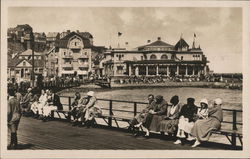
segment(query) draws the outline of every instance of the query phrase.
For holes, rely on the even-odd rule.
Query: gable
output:
[[[16,66],[17,67],[32,67],[32,66],[27,60],[23,60],[19,62]]]

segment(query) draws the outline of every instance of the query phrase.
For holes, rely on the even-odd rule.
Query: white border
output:
[[[235,158],[250,157],[249,127],[250,125],[250,109],[248,103],[250,103],[249,97],[250,93],[249,86],[250,71],[249,67],[250,57],[250,24],[249,26],[250,18],[250,3],[246,1],[245,2],[223,1],[83,1],[77,0],[73,1],[57,0],[52,1],[44,0],[46,1],[38,0],[24,0],[20,1],[14,0],[3,0],[1,3],[1,56],[1,119],[1,157],[6,158],[73,158],[144,158],[171,158],[175,157],[182,158],[193,158],[210,157],[221,158],[219,157]],[[7,7],[13,7],[16,6],[26,6],[67,7],[242,7],[243,9],[243,77],[243,122],[244,120],[243,132],[244,136],[243,141],[244,144],[243,151],[234,151],[226,150],[228,151],[216,150],[184,150],[130,150],[88,150],[90,151],[82,150],[26,150],[8,151],[6,150],[7,140],[6,138],[7,134],[7,127],[6,123],[7,115],[6,111],[7,101],[7,83],[6,79],[7,75],[7,12]]]

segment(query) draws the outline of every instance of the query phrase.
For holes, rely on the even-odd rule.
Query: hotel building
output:
[[[207,59],[200,47],[196,48],[194,42],[192,48],[190,48],[186,41],[182,37],[175,45],[171,45],[167,43],[162,41],[160,37],[158,37],[157,41],[139,47],[135,50],[130,51],[123,49],[115,49],[107,50],[103,59],[100,64],[103,72],[103,74],[114,77],[123,76],[129,76],[133,75],[140,76],[152,76],[159,75],[174,76],[178,75],[185,76],[195,76],[206,75],[209,70],[207,63],[208,63]]]

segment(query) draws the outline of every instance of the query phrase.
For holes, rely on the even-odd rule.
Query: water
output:
[[[109,89],[104,90],[102,89],[98,89],[94,90],[97,97],[98,98],[110,99],[117,100],[132,101],[143,102],[147,102],[147,94],[159,95],[163,95],[164,99],[169,102],[170,98],[174,95],[178,95],[181,103],[186,103],[186,99],[190,97],[195,98],[195,103],[198,107],[199,102],[202,98],[206,98],[209,102],[209,104],[213,102],[211,101],[216,98],[222,98],[223,102],[222,108],[231,109],[242,110],[242,91],[240,90],[221,89],[207,88],[179,87],[181,88],[165,88],[161,87],[159,88],[146,88],[124,89],[114,89],[109,90]],[[133,103],[127,103],[113,102],[113,109],[126,110],[133,111]],[[211,140],[219,142],[229,143],[225,137],[221,135],[212,135]],[[232,121],[232,112],[223,111],[223,115],[224,121]],[[117,111],[113,111],[115,115],[128,116],[132,117],[134,113],[126,113]],[[105,101],[99,101],[99,105],[104,108],[109,108],[109,103]],[[232,129],[232,125],[223,123],[222,126],[223,129]],[[237,122],[242,122],[242,113],[237,113]],[[142,110],[146,106],[143,104],[138,104],[138,111]],[[75,92],[65,92],[67,93],[62,93],[62,95],[73,96]],[[68,101],[66,99],[62,99],[62,102],[66,105]],[[242,130],[242,126],[239,125],[237,126],[240,131]],[[79,92],[83,95],[87,92]],[[108,111],[104,111],[104,113],[108,113]]]

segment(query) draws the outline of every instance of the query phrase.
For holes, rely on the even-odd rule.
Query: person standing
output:
[[[11,138],[10,145],[9,144],[8,149],[17,149],[18,142],[17,137],[17,133],[18,127],[21,117],[21,109],[20,104],[17,99],[16,99],[14,90],[13,89],[9,89],[8,92],[9,97],[8,102],[8,116],[7,114],[8,120],[8,128],[11,134]]]
[[[23,98],[21,93],[19,92],[21,92],[20,88],[17,88],[16,91],[15,96],[18,102],[20,103],[22,101],[22,97]]]

